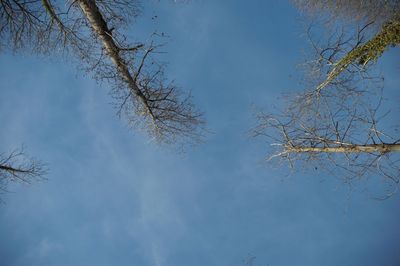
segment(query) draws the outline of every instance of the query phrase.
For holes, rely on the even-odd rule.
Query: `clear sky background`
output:
[[[28,153],[47,163],[49,167],[48,181],[25,186],[11,186],[12,193],[2,196],[6,203],[0,206],[0,266],[82,266],[123,265],[164,266],[229,266],[241,263],[250,254],[257,257],[254,265],[283,266],[289,265],[308,266],[396,266],[400,265],[399,193],[385,201],[376,201],[360,189],[350,193],[345,185],[316,171],[288,175],[288,169],[262,161],[268,150],[266,142],[249,138],[248,130],[254,125],[253,107],[270,108],[279,104],[279,94],[300,88],[296,65],[301,63],[307,44],[298,11],[287,1],[198,1],[186,4],[159,3],[155,1],[145,6],[143,15],[132,28],[131,36],[141,40],[155,29],[171,36],[162,58],[169,62],[168,73],[183,89],[191,90],[197,105],[204,113],[211,131],[204,144],[188,149],[182,154],[169,148],[156,146],[145,134],[129,129],[125,122],[116,118],[107,84],[98,84],[88,75],[82,74],[76,64],[66,62],[59,57],[49,59],[32,55],[4,53],[0,55],[0,145],[2,153],[24,145]],[[386,76],[385,96],[393,100],[385,106],[399,113],[399,50],[393,49],[383,57],[381,66]]]

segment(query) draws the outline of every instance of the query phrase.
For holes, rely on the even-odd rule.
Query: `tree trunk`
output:
[[[400,144],[372,144],[368,145],[346,145],[334,147],[287,147],[287,152],[299,153],[303,152],[322,153],[379,153],[396,152],[400,152]]]
[[[121,47],[118,46],[112,37],[112,33],[108,27],[107,23],[104,19],[99,9],[94,0],[78,0],[78,3],[83,13],[86,17],[90,24],[94,32],[102,42],[106,52],[117,69],[117,71],[125,81],[130,89],[140,100],[145,107],[146,111],[152,118],[154,121],[154,116],[152,111],[145,96],[135,82],[134,78],[130,72],[126,63],[120,55]]]

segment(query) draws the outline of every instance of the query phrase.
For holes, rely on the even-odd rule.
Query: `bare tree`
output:
[[[305,10],[314,17],[322,18],[322,23],[326,24],[327,20],[333,28],[333,35],[338,38],[334,46],[330,45],[321,50],[321,59],[325,59],[325,64],[326,76],[316,88],[317,93],[345,72],[349,72],[353,75],[357,72],[361,72],[368,68],[390,47],[398,46],[400,43],[400,1],[396,0],[391,1],[383,0],[369,0],[365,1],[355,0],[295,0],[295,2],[300,9]],[[355,28],[352,36],[346,40],[344,34],[345,28],[351,28]],[[341,17],[345,21],[350,22],[350,26],[344,26],[339,20]],[[326,52],[329,56],[323,56]],[[340,35],[334,34],[340,32]],[[332,39],[331,35],[328,39]]]
[[[86,65],[86,69],[92,72],[96,78],[106,80],[114,86],[113,93],[118,102],[118,114],[125,114],[129,122],[147,130],[149,134],[158,141],[169,143],[184,140],[196,140],[201,136],[204,122],[201,115],[192,104],[190,93],[185,94],[164,76],[165,64],[158,62],[155,57],[160,46],[155,44],[154,38],[146,43],[140,42],[129,42],[126,35],[127,27],[140,12],[140,6],[138,1],[128,1],[86,0],[66,1],[64,5],[59,3],[54,3],[50,0],[33,1],[13,0],[0,0],[0,31],[1,43],[3,47],[11,46],[15,49],[32,47],[36,52],[49,53],[57,49],[74,56]]]
[[[113,65],[100,63],[97,67],[97,73],[100,78],[105,78],[114,82],[116,86],[118,95],[122,101],[120,105],[120,110],[125,110],[131,122],[144,124],[145,128],[157,139],[163,141],[176,141],[177,138],[196,137],[200,136],[198,128],[203,123],[201,116],[190,102],[191,98],[190,95],[182,97],[178,88],[172,83],[165,83],[163,65],[153,61],[148,62],[150,55],[158,48],[152,43],[146,47],[141,43],[133,46],[129,46],[122,43],[112,29],[108,25],[99,6],[93,0],[81,0],[76,2],[82,11],[96,37],[102,44],[105,55],[109,58]]]
[[[330,59],[327,64],[330,68],[324,81],[317,86],[316,91],[318,93],[330,83],[340,76],[345,71],[353,72],[349,68],[357,69],[361,71],[368,67],[369,62],[370,63],[376,62],[386,49],[391,46],[396,46],[400,44],[400,20],[394,20],[384,24],[379,32],[369,40],[363,43],[362,29],[363,31],[369,24],[368,24],[358,31],[356,44],[342,57],[333,62],[332,59],[334,54],[339,52],[345,43],[338,41],[336,46],[324,51],[331,51]]]
[[[307,32],[313,48],[311,59],[304,64],[306,90],[297,94],[289,96],[287,104],[283,111],[276,113],[261,113],[257,115],[258,125],[254,130],[254,135],[266,137],[273,149],[267,160],[276,159],[288,162],[291,168],[301,166],[319,170],[324,170],[350,184],[358,180],[372,176],[381,176],[387,185],[383,198],[390,196],[397,190],[400,173],[400,140],[395,129],[398,125],[389,126],[385,118],[390,113],[383,110],[383,78],[373,69],[372,65],[388,47],[399,45],[400,25],[397,14],[381,18],[382,24],[375,33],[374,21],[364,20],[357,25],[345,26],[339,23],[327,37],[315,42],[311,26]],[[326,6],[335,10],[347,9],[344,13],[333,13],[334,17],[342,14],[346,16],[362,8],[366,13],[361,14],[365,18],[382,15],[382,9],[373,14],[367,13],[375,2],[365,1],[366,5],[361,5],[359,1],[330,1],[298,1],[298,3],[306,3],[317,9]],[[397,2],[384,1],[391,5],[399,4]]]
[[[368,98],[364,94],[360,95],[355,91],[345,88],[325,91],[319,95],[305,93],[293,97],[286,110],[277,114],[258,113],[258,125],[254,130],[254,136],[266,137],[273,150],[267,159],[270,160],[275,159],[288,162],[290,167],[308,167],[312,169],[326,171],[330,174],[340,177],[347,183],[351,184],[362,177],[379,176],[383,178],[388,186],[385,197],[393,194],[397,189],[400,173],[400,140],[393,137],[396,131],[387,126],[381,126],[381,121],[390,113],[384,113],[379,109],[382,105],[382,98],[375,96]]]
[[[43,180],[46,173],[46,168],[44,164],[32,158],[29,158],[25,153],[23,148],[13,150],[13,151],[6,155],[4,154],[0,154],[0,194],[8,191],[7,187],[10,182],[15,182],[29,184],[35,180]]]
[[[108,81],[112,88],[112,94],[116,102],[118,115],[127,117],[129,123],[137,128],[146,130],[157,142],[163,143],[190,142],[200,140],[204,131],[204,121],[200,112],[194,107],[190,93],[185,93],[164,76],[166,64],[158,61],[156,57],[161,45],[156,43],[162,36],[156,32],[145,42],[129,40],[126,34],[136,17],[140,14],[141,8],[139,1],[120,0],[116,1],[104,0],[76,0],[66,1],[40,0],[0,0],[0,49],[11,49],[15,51],[28,50],[43,54],[50,54],[59,53],[76,59],[80,67],[93,74],[96,79]],[[3,155],[2,180],[21,180],[28,181],[35,176],[42,176],[41,167],[33,161],[25,160],[21,163],[17,160],[23,158],[23,153],[14,152],[7,156]]]
[[[345,20],[353,22],[369,23],[373,21],[380,25],[397,17],[398,17],[400,9],[400,0],[293,0],[293,1],[299,9],[304,11],[309,15],[314,16],[326,16],[330,21]]]

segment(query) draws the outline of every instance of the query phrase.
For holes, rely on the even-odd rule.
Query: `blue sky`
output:
[[[14,192],[4,196],[6,203],[0,206],[0,266],[84,266],[88,265],[215,266],[240,264],[250,254],[257,257],[255,265],[283,266],[290,265],[393,266],[400,265],[399,194],[383,202],[371,199],[370,195],[358,190],[350,194],[347,187],[334,179],[319,172],[297,172],[289,176],[287,168],[263,162],[268,146],[264,141],[249,138],[248,130],[254,125],[253,107],[272,108],[279,103],[281,93],[298,89],[300,75],[296,68],[308,46],[303,34],[304,28],[297,11],[287,1],[203,1],[180,4],[153,1],[146,5],[143,15],[129,33],[140,40],[156,29],[167,33],[171,36],[163,58],[169,62],[168,73],[182,88],[191,90],[197,105],[204,112],[211,132],[203,144],[179,153],[170,148],[156,146],[145,134],[131,129],[115,115],[107,84],[99,84],[80,71],[76,64],[57,58],[44,58],[25,53],[0,55],[0,118],[3,126],[0,132],[0,147],[3,152],[25,144],[28,153],[47,163],[49,167],[48,181],[29,185],[17,185],[9,188]],[[399,51],[393,48],[382,59],[381,67],[386,75],[386,97],[393,99],[386,105],[398,113]]]

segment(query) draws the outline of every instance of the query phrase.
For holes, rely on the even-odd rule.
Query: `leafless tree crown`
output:
[[[290,167],[307,167],[312,169],[326,171],[334,176],[338,176],[349,184],[363,177],[378,176],[383,177],[388,186],[388,191],[384,192],[386,196],[392,195],[397,190],[400,174],[400,140],[389,133],[397,133],[393,130],[389,130],[386,125],[380,125],[388,113],[383,113],[381,109],[382,99],[377,95],[368,99],[365,95],[352,90],[336,88],[336,90],[327,90],[318,95],[311,93],[300,94],[291,98],[287,109],[279,113],[270,114],[262,113],[257,114],[258,125],[254,130],[254,135],[266,138],[272,149],[268,160],[276,159],[288,162]]]
[[[327,68],[327,74],[323,81],[316,87],[317,94],[329,84],[333,82],[343,74],[348,76],[355,76],[356,73],[365,74],[369,68],[371,64],[376,62],[385,51],[390,47],[398,46],[400,43],[400,20],[394,20],[388,22],[383,25],[378,33],[368,40],[365,40],[364,30],[368,28],[371,23],[355,30],[355,34],[351,37],[347,39],[343,33],[343,28],[341,35],[337,36],[336,40],[334,44],[329,44],[324,49],[320,49],[319,54],[320,63],[318,67],[322,64],[325,64],[324,68]],[[317,49],[315,45],[312,46]]]
[[[328,16],[331,20],[344,19],[355,22],[369,23],[374,21],[379,24],[381,24],[394,18],[399,16],[400,12],[400,0],[293,0],[296,5],[302,10],[306,11],[310,15],[315,16],[319,16],[323,15]]]
[[[7,192],[7,186],[10,182],[14,182],[30,184],[33,180],[39,180],[43,179],[46,172],[46,168],[44,164],[34,159],[28,157],[25,153],[23,148],[17,149],[6,155],[4,154],[0,154],[0,192]]]
[[[311,58],[302,67],[306,74],[304,80],[307,90],[289,97],[286,107],[280,112],[270,113],[261,113],[257,115],[258,125],[254,130],[254,135],[267,138],[272,150],[268,159],[278,159],[288,162],[291,167],[301,165],[319,170],[325,170],[349,183],[364,177],[380,175],[388,186],[384,197],[392,195],[397,189],[400,175],[400,140],[396,131],[392,130],[385,119],[389,112],[385,112],[385,102],[382,96],[384,82],[382,78],[372,66],[389,47],[400,45],[400,22],[397,15],[386,7],[398,7],[399,1],[385,1],[386,5],[375,10],[373,6],[379,1],[301,1],[296,2],[304,8],[316,10],[324,7],[330,9],[334,16],[351,16],[351,12],[361,12],[360,24],[346,27],[341,24],[327,37],[316,41],[311,27],[306,31],[312,46]],[[379,17],[381,23],[377,31],[372,22],[365,22],[369,17],[382,16],[383,12],[388,12],[386,17]],[[368,13],[373,9],[374,13]]]
[[[318,22],[323,23],[327,20],[334,26],[327,30],[333,32],[326,42],[329,44],[319,50],[320,57],[316,69],[320,68],[326,71],[326,75],[316,87],[317,94],[330,83],[342,75],[355,77],[356,72],[362,73],[378,60],[383,53],[389,48],[400,45],[400,1],[396,0],[392,1],[383,1],[369,0],[365,1],[355,0],[346,1],[338,0],[295,0],[296,5],[305,11],[313,11],[315,15],[323,18]],[[347,18],[350,23],[344,23],[338,22],[338,18]],[[313,43],[314,49],[318,47]],[[321,64],[325,64],[322,68]],[[309,33],[309,38],[312,39]]]
[[[142,9],[139,1],[119,0],[115,1],[103,0],[75,0],[65,1],[43,0],[0,0],[0,50],[10,49],[14,51],[27,50],[46,55],[57,53],[76,58],[81,68],[93,74],[96,79],[108,81],[112,86],[112,93],[117,102],[118,114],[126,117],[130,124],[145,130],[158,142],[166,143],[187,142],[197,141],[201,139],[204,131],[204,121],[201,114],[193,105],[191,95],[181,90],[170,80],[164,75],[166,65],[158,61],[156,57],[160,47],[156,42],[158,34],[154,34],[146,42],[141,42],[129,40],[126,33]],[[42,165],[36,161],[26,157],[23,151],[15,151],[8,155],[0,155],[0,190],[6,190],[7,182],[14,181],[29,182],[37,177],[42,177],[44,173]]]
[[[169,143],[186,140],[198,140],[202,136],[204,121],[201,114],[192,103],[192,99],[189,93],[185,93],[165,77],[165,64],[158,62],[156,56],[160,46],[155,43],[155,38],[146,42],[130,42],[125,34],[128,25],[132,24],[134,19],[140,12],[140,3],[136,1],[127,1],[85,0],[67,1],[63,4],[54,2],[50,0],[33,1],[11,0],[0,0],[0,43],[3,48],[11,46],[15,49],[32,47],[36,52],[49,53],[55,50],[59,50],[69,55],[73,55],[86,65],[86,69],[94,74],[96,78],[109,81],[114,87],[113,92],[115,97],[118,101],[118,113],[126,116],[131,124],[146,129],[157,141]]]

